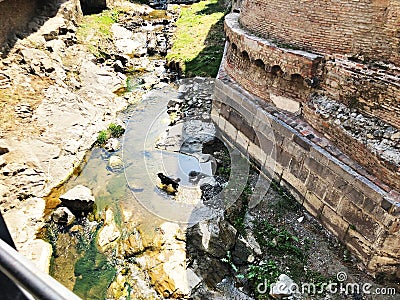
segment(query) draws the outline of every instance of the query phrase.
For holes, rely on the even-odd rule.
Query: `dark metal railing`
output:
[[[20,254],[4,241],[0,239],[0,271],[4,274],[14,283],[22,289],[27,299],[48,300],[82,300],[68,289],[49,275],[37,269],[32,262]]]
[[[0,300],[7,300],[81,300],[81,299],[68,289],[49,275],[41,271],[29,260],[15,250],[15,246],[1,213],[0,214]]]

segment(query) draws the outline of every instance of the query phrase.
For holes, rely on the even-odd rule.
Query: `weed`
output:
[[[119,15],[119,11],[115,9],[102,11],[102,13],[84,16],[82,23],[78,26],[77,35],[78,41],[82,44],[86,45],[89,51],[97,57],[104,57],[108,47],[109,41],[112,37],[111,26],[118,21]]]
[[[121,125],[117,125],[113,123],[111,123],[108,128],[108,129],[110,132],[111,137],[113,137],[117,138],[121,136],[125,131],[125,130]]]
[[[290,233],[285,229],[278,229],[267,221],[264,221],[259,223],[255,224],[257,242],[262,246],[266,247],[269,254],[281,255],[285,254],[290,255],[300,261],[305,261],[305,256],[303,251],[300,247],[299,239],[295,236]]]
[[[100,145],[104,145],[107,140],[108,140],[109,136],[107,130],[103,130],[99,132],[97,139],[97,143]]]
[[[108,139],[112,137],[117,138],[121,136],[122,136],[125,131],[125,130],[121,125],[117,125],[117,124],[112,123],[108,126],[107,130],[103,130],[99,132],[97,139],[97,144],[102,145],[104,145],[107,141]]]
[[[104,290],[104,286],[109,286],[115,276],[116,272],[115,268],[109,263],[106,256],[98,251],[97,246],[97,240],[91,235],[88,241],[85,237],[81,236],[76,249],[83,255],[76,263],[74,272],[77,279],[73,290],[75,293],[84,299],[106,299],[106,290]],[[98,227],[95,234],[97,234],[99,227]]]
[[[227,251],[226,257],[221,259],[221,261],[226,263],[230,265],[233,271],[236,272],[238,271],[238,269],[235,264],[234,264],[232,260],[232,256],[230,251]]]
[[[257,287],[261,284],[265,284],[268,289],[270,288],[271,284],[277,281],[277,279],[281,273],[278,266],[275,261],[269,260],[265,262],[261,262],[258,264],[252,264],[248,267],[247,272],[245,275],[246,278],[249,279],[253,286]],[[260,295],[256,288],[257,299],[262,299],[263,296],[268,297],[265,295]]]

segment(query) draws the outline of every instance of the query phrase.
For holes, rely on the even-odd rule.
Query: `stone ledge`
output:
[[[292,74],[299,74],[305,78],[312,78],[315,74],[318,66],[322,59],[322,56],[305,51],[283,48],[275,44],[271,41],[258,37],[243,29],[241,27],[238,20],[240,14],[232,13],[225,16],[225,29],[226,35],[230,42],[235,44],[241,51],[246,51],[252,60],[261,59],[264,64],[270,66],[278,65],[285,73]]]

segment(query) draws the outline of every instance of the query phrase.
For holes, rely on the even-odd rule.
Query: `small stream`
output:
[[[199,222],[216,216],[222,212],[221,208],[204,201],[201,184],[211,185],[216,183],[214,176],[216,162],[209,159],[210,155],[204,153],[203,145],[215,139],[215,129],[205,107],[211,108],[212,79],[196,79],[191,84],[208,86],[196,95],[192,93],[188,102],[195,104],[200,113],[192,111],[187,119],[176,123],[167,109],[184,94],[185,84],[166,84],[171,74],[165,74],[162,58],[166,34],[162,31],[156,31],[160,36],[149,35],[161,50],[156,53],[130,58],[129,64],[136,66],[146,65],[146,72],[128,75],[126,88],[117,91],[120,97],[130,97],[138,91],[140,95],[147,91],[140,101],[136,101],[118,116],[126,128],[123,136],[118,139],[122,147],[112,153],[96,145],[87,155],[85,161],[68,181],[54,191],[47,199],[47,214],[50,220],[52,211],[59,205],[59,196],[78,185],[83,185],[91,190],[95,199],[94,211],[85,216],[77,216],[75,221],[67,226],[50,221],[42,236],[52,244],[54,250],[50,272],[52,276],[85,300],[124,299],[150,299],[179,298],[190,293],[190,288],[178,278],[186,277],[185,261],[186,257],[185,233],[187,228]],[[130,30],[140,31],[143,26],[154,28],[164,23],[156,19],[147,20],[145,15],[138,22],[133,14],[126,17],[123,25]],[[157,173],[162,173],[170,178],[179,179],[179,190],[174,194],[168,193],[160,183]],[[157,269],[158,264],[168,262],[168,256],[175,257],[173,274],[164,275],[163,267],[149,275],[149,269]],[[110,160],[114,155],[122,159],[123,165],[119,167],[111,167]],[[172,292],[165,293],[163,288],[172,282]],[[201,175],[196,181],[188,174],[192,172]],[[164,281],[158,282],[159,275],[165,277]],[[180,288],[173,288],[175,279]],[[127,29],[118,29],[123,34]],[[150,26],[149,21],[155,22]]]
[[[162,137],[169,128],[170,118],[167,112],[167,105],[170,100],[178,98],[178,89],[170,86],[150,91],[139,104],[133,105],[120,114],[120,118],[127,124],[125,134],[120,139],[122,146],[117,152],[110,152],[96,146],[88,155],[85,163],[73,178],[67,182],[53,194],[54,198],[77,185],[83,185],[91,189],[95,198],[95,211],[86,217],[78,218],[71,226],[61,226],[51,223],[46,236],[52,242],[55,250],[50,274],[84,299],[106,299],[110,294],[109,287],[112,281],[120,274],[128,274],[135,280],[127,285],[125,293],[139,290],[146,295],[143,299],[150,299],[157,296],[152,289],[145,272],[136,265],[134,257],[128,259],[119,253],[124,248],[123,243],[139,225],[142,238],[147,234],[150,239],[162,224],[169,220],[180,225],[184,231],[188,225],[197,223],[200,219],[207,219],[216,215],[217,211],[213,208],[203,204],[201,200],[202,193],[197,182],[193,182],[188,175],[192,170],[213,177],[211,162],[200,162],[196,153],[188,154],[158,149],[157,145]],[[115,223],[120,235],[117,241],[104,248],[99,247],[99,232],[104,227],[109,211]],[[157,175],[160,171],[172,178],[180,178],[179,192],[175,195],[171,195],[162,190]],[[111,169],[109,165],[109,158],[116,155],[123,158],[124,168]]]

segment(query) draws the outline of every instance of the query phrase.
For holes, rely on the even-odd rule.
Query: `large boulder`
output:
[[[200,284],[201,280],[187,265],[186,248],[184,233],[178,224],[169,222],[165,222],[156,230],[152,232],[146,231],[150,236],[143,235],[142,238],[143,247],[147,250],[140,256],[136,257],[136,261],[142,268],[146,270],[155,289],[159,294],[166,298],[187,298],[196,287]]]
[[[71,210],[75,212],[88,212],[92,210],[95,199],[90,189],[82,185],[78,185],[68,191],[59,198],[62,203],[62,205],[67,207]]]

